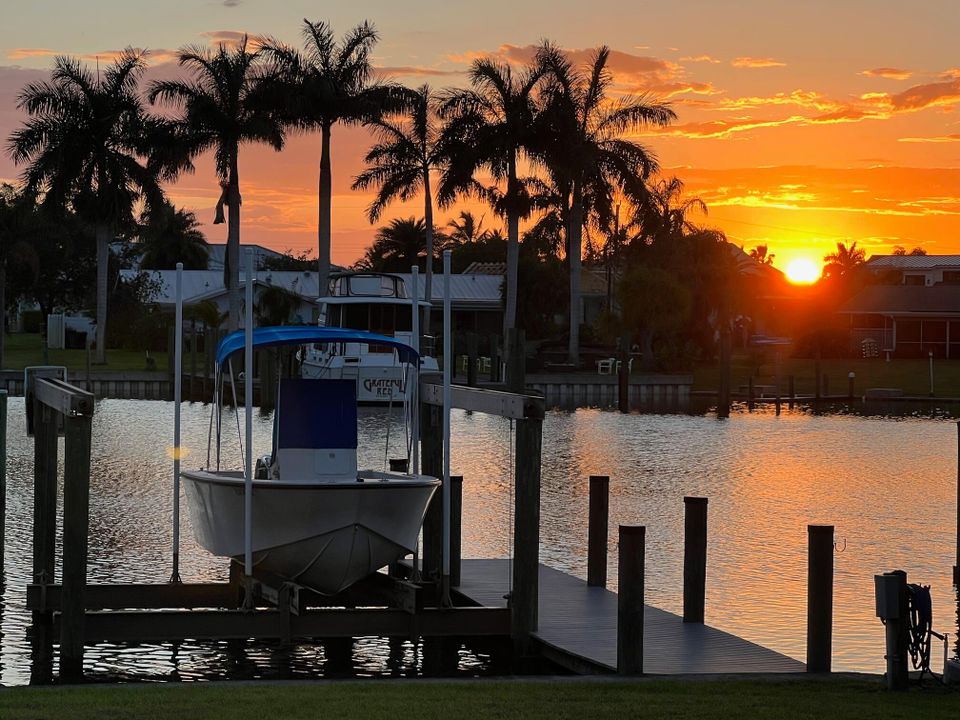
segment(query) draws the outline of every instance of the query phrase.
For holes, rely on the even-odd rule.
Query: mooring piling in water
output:
[[[807,639],[807,651],[806,655],[807,671],[813,673],[827,673],[831,672],[832,642],[834,525],[808,525]]]
[[[707,545],[707,517],[708,499],[704,497],[694,497],[686,496],[684,500],[685,515],[684,528],[683,602],[683,622],[704,624]]]
[[[7,390],[0,390],[0,577],[4,576],[5,570],[4,544],[6,528],[6,502],[7,482],[6,477],[7,455],[6,451],[7,443]]]
[[[609,476],[590,475],[589,481],[588,536],[588,555],[587,582],[588,586],[606,587],[607,577],[607,559],[609,516]]]
[[[620,525],[619,530],[617,625],[617,672],[622,675],[642,675],[644,670],[643,656],[645,607],[644,603],[645,567],[645,526],[626,526]]]
[[[514,540],[513,585],[511,597],[512,636],[522,655],[528,652],[529,636],[538,628],[541,464],[541,456],[543,413],[541,408],[539,413],[533,416],[516,420]]]
[[[461,582],[462,536],[462,506],[463,476],[457,475],[450,475],[450,509],[451,513],[450,520],[450,582],[452,587],[458,587]]]

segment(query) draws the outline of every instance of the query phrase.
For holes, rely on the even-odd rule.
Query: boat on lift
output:
[[[319,325],[323,327],[362,330],[390,337],[408,345],[413,344],[413,303],[402,277],[388,273],[353,272],[336,274],[331,277],[328,296],[319,299],[320,311]],[[343,342],[339,343],[317,343],[307,347],[302,356],[301,374],[306,378],[337,379],[353,379],[357,382],[358,402],[364,404],[397,404],[406,400],[409,386],[404,380],[404,368],[393,348],[382,344]],[[438,371],[438,364],[430,349],[432,338],[425,336],[422,340],[424,350],[420,361],[422,370]],[[420,300],[418,295],[417,305],[421,312],[432,305],[426,300]]]
[[[328,377],[324,378],[286,378],[279,380],[271,453],[258,459],[252,483],[251,549],[253,568],[328,595],[334,594],[414,551],[427,506],[441,481],[420,474],[358,468],[357,378]],[[210,553],[243,563],[246,550],[244,510],[246,476],[243,471],[221,468],[222,407],[227,383],[235,391],[232,361],[244,348],[244,331],[237,331],[224,338],[217,350],[215,384],[206,467],[181,472],[196,541]],[[253,348],[312,344],[353,346],[363,344],[389,348],[404,369],[401,386],[406,421],[415,426],[420,357],[417,351],[401,340],[368,332],[330,327],[287,326],[256,328],[252,333]],[[407,433],[408,459],[417,433]]]

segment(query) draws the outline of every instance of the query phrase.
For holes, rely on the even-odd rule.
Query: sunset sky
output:
[[[329,19],[338,33],[367,18],[382,34],[374,58],[382,72],[411,85],[428,82],[435,87],[463,84],[472,58],[489,53],[510,62],[523,62],[541,39],[549,38],[583,60],[596,45],[609,44],[617,91],[655,93],[672,103],[679,121],[643,137],[666,173],[678,175],[710,208],[705,223],[722,228],[731,240],[748,248],[766,242],[781,268],[800,256],[818,260],[839,241],[856,241],[871,254],[889,252],[894,245],[923,246],[931,253],[960,253],[960,55],[956,51],[960,13],[955,0],[806,2],[615,2],[611,1],[530,3],[494,1],[468,5],[439,1],[340,3],[262,0],[88,0],[76,2],[36,0],[5,11],[0,30],[0,133],[5,139],[23,118],[14,106],[20,86],[44,76],[55,53],[72,54],[103,62],[124,45],[154,50],[150,78],[171,74],[173,52],[182,45],[235,39],[242,31],[298,42],[301,18]],[[315,248],[319,136],[293,137],[282,153],[251,145],[241,151],[241,184],[244,201],[243,241],[298,251]],[[334,260],[346,264],[358,259],[374,233],[363,214],[369,198],[348,189],[369,141],[365,130],[334,129]],[[224,242],[227,227],[210,225],[219,190],[210,161],[201,159],[195,172],[170,189],[173,201],[196,212],[211,242]],[[0,179],[14,179],[19,171],[4,154],[0,159]],[[421,204],[392,208],[389,216],[422,214]],[[441,222],[461,208],[441,212]],[[486,225],[497,224],[487,211]]]

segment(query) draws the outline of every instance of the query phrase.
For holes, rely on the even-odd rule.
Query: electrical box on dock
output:
[[[896,574],[883,574],[875,576],[875,586],[876,616],[884,620],[898,619],[900,611],[899,589],[901,580]]]

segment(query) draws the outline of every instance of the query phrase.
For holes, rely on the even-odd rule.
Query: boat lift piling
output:
[[[173,515],[172,566],[170,582],[181,582],[179,570],[180,498],[181,431],[182,375],[183,306],[183,262],[176,263],[175,301],[174,396],[173,485]],[[193,372],[190,381],[191,387],[193,383]],[[191,345],[196,344],[193,337]]]
[[[246,254],[245,310],[244,379],[245,409],[245,437],[244,458],[245,462],[244,487],[244,570],[247,593],[245,600],[245,607],[251,607],[253,601],[251,584],[253,576],[252,543],[252,497],[254,465],[253,460],[253,295],[254,248],[248,248]]]

